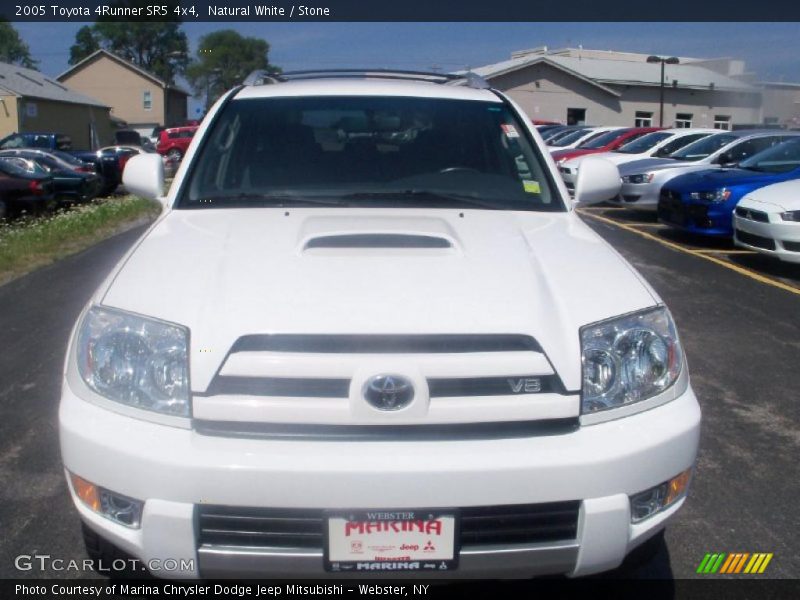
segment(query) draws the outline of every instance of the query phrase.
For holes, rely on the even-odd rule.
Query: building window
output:
[[[730,123],[731,117],[724,115],[714,115],[714,122],[713,127],[716,129],[726,130],[730,130]]]
[[[771,117],[764,117],[764,125],[778,125],[779,123],[779,118],[770,116]]]
[[[677,113],[675,121],[675,128],[691,128],[693,115],[690,113]]]
[[[567,125],[586,125],[586,109],[580,108],[567,108]]]
[[[645,111],[636,111],[635,116],[635,120],[634,127],[652,127],[653,121],[653,113]]]
[[[152,96],[151,91],[148,90],[143,92],[143,106],[144,110],[152,110]]]

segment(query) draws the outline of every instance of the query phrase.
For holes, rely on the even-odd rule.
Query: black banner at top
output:
[[[781,22],[800,21],[800,3],[795,0],[762,0],[758,2],[733,2],[729,0],[673,0],[667,3],[636,0],[573,0],[569,2],[554,2],[550,0],[179,0],[13,0],[0,6],[0,16],[10,21],[41,22],[91,22],[100,19],[116,19],[130,21],[149,21],[180,20],[186,22],[326,22],[510,22],[517,21],[540,22],[619,22],[660,21],[664,22],[731,21]]]

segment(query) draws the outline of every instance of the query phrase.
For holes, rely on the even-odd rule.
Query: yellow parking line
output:
[[[757,254],[757,252],[749,250],[737,250],[715,249],[698,249],[694,252],[705,254]]]
[[[756,272],[708,254],[703,253],[703,251],[686,248],[680,245],[660,238],[648,232],[639,230],[635,227],[614,220],[603,216],[585,212],[585,209],[580,209],[580,212],[593,219],[601,221],[621,228],[680,252],[692,255],[712,262],[755,280],[795,294],[800,296],[800,288],[789,285],[782,282],[762,275]]]
[[[591,206],[587,207],[583,207],[579,209],[582,211],[600,212],[603,211],[613,211],[628,210],[624,207],[608,207]]]
[[[633,227],[649,227],[662,228],[666,228],[667,226],[661,223],[629,223],[627,224]]]

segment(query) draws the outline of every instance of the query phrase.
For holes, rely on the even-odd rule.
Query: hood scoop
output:
[[[334,248],[386,249],[419,248],[433,249],[452,248],[452,243],[446,238],[423,235],[388,233],[360,233],[358,234],[328,235],[309,239],[305,245],[305,249]]]
[[[321,253],[357,251],[427,251],[451,253],[459,251],[460,245],[455,233],[445,220],[436,218],[382,217],[313,217],[306,220],[300,231],[300,253]]]

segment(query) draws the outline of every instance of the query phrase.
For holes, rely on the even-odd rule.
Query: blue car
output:
[[[733,168],[717,168],[693,172],[678,176],[668,181],[661,189],[658,205],[658,217],[661,222],[686,231],[709,236],[733,237],[732,215],[736,204],[748,193],[756,189],[776,183],[800,178],[800,139],[793,139],[767,149],[741,162]]]

